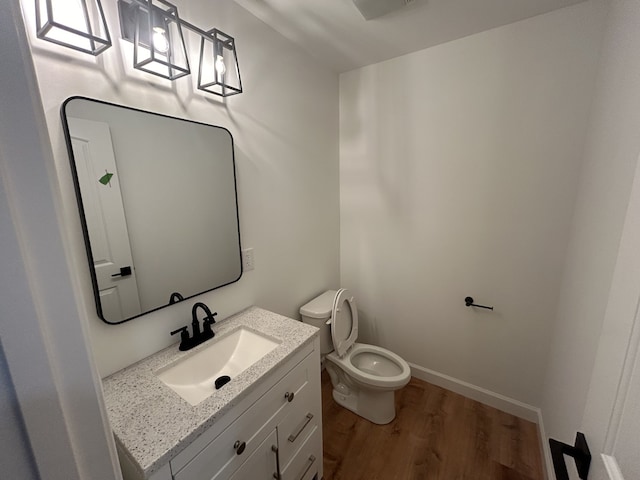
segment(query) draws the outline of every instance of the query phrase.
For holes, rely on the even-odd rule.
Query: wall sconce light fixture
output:
[[[38,38],[82,52],[97,56],[112,45],[103,10],[100,0],[72,0],[63,2],[48,0],[36,0],[36,33]]]
[[[207,32],[208,36],[201,36],[200,57],[198,79],[198,89],[225,97],[243,92],[242,87],[236,52],[234,39],[228,35],[216,29]]]
[[[118,8],[122,38],[134,44],[134,68],[171,80],[191,74],[183,32],[183,27],[201,37],[198,81],[198,89],[223,97],[243,93],[234,38],[216,29],[205,31],[179,17],[177,7],[166,0],[118,0]],[[98,55],[111,46],[111,41],[100,0],[35,0],[37,34],[38,38],[93,55]]]
[[[122,39],[134,42],[134,67],[172,80],[189,73],[182,28],[186,29],[200,36],[201,42],[198,81],[198,89],[224,97],[243,92],[242,88],[234,38],[216,29],[205,31],[179,17],[176,7],[164,0],[118,0]],[[147,57],[140,61],[136,55],[140,51],[146,53]],[[152,72],[146,67],[152,62],[157,63]],[[167,67],[171,71],[175,71],[177,76],[167,76]],[[152,1],[164,4],[165,9],[159,9]],[[137,19],[144,17],[144,27]],[[158,73],[158,64],[163,73]]]
[[[121,29],[129,35],[133,34],[133,38],[122,37],[128,40],[133,40],[134,48],[134,68],[171,80],[177,79],[190,73],[188,58],[181,26],[181,21],[176,7],[165,0],[137,0],[130,3],[118,1]]]

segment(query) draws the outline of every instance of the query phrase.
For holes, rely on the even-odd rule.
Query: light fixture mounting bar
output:
[[[121,31],[121,37],[125,40],[133,43],[135,34],[135,25],[134,21],[135,17],[135,11],[139,8],[148,8],[148,4],[146,2],[138,0],[118,0],[119,15]],[[208,32],[181,18],[179,20],[180,26],[193,32],[202,37],[211,38],[211,34]]]

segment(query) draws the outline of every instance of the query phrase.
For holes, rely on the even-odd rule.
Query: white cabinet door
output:
[[[246,461],[233,475],[230,480],[274,480],[277,476],[277,463],[276,458],[277,452],[273,450],[277,447],[277,437],[275,429],[260,445],[256,450]]]

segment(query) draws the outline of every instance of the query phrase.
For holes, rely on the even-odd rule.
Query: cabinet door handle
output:
[[[295,395],[294,392],[286,392],[285,395],[285,397],[288,402],[292,402],[293,400]]]
[[[273,474],[274,479],[279,480],[281,477],[280,465],[279,456],[279,450],[277,446],[273,444],[271,448],[274,453],[275,453],[276,459],[276,473]]]
[[[305,418],[305,419],[302,424],[295,433],[291,434],[288,438],[288,441],[292,443],[296,441],[297,438],[302,432],[313,418],[313,414],[309,413],[308,413]]]
[[[312,466],[316,459],[317,458],[313,455],[311,455],[307,461],[307,465],[302,474],[299,478],[299,480],[303,480],[309,470]]]
[[[235,442],[233,447],[236,452],[237,455],[241,455],[245,450],[246,446],[246,444],[243,440],[243,442],[240,442],[239,440]]]

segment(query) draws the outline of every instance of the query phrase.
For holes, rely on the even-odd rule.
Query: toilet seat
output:
[[[329,360],[338,365],[355,380],[371,388],[388,389],[397,389],[406,385],[410,381],[411,371],[409,365],[400,357],[396,354],[388,350],[378,346],[366,344],[355,343],[347,355],[341,358],[334,351],[328,355]],[[356,358],[363,354],[371,354],[377,356],[381,361],[391,363],[396,371],[387,374],[381,373],[370,373],[358,367]]]
[[[336,353],[340,358],[344,357],[351,346],[354,345],[358,335],[358,312],[353,295],[346,289],[339,289],[335,296],[332,309],[331,326],[331,333],[334,349]]]

